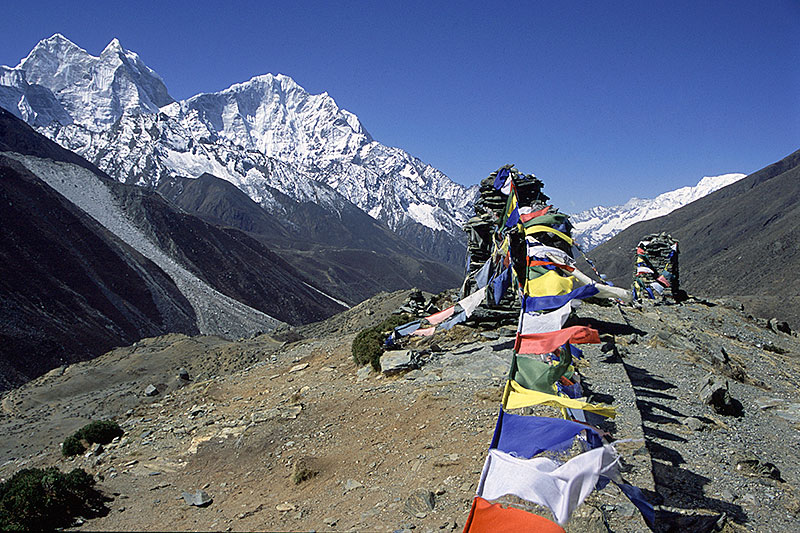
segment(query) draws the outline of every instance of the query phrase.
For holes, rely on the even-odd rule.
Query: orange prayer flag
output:
[[[501,533],[506,532],[511,533],[520,532],[543,533],[566,533],[562,527],[550,520],[529,512],[511,507],[505,508],[498,504],[492,504],[483,498],[475,496],[470,514],[465,525],[464,533]]]

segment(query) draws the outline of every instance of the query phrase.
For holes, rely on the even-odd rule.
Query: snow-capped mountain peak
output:
[[[1,71],[0,104],[67,148],[79,153],[119,180],[153,186],[165,176],[197,177],[206,171],[232,182],[266,208],[270,208],[270,187],[301,201],[312,201],[329,208],[347,200],[426,249],[438,252],[444,238],[447,260],[459,263],[463,260],[463,223],[470,216],[474,191],[452,181],[440,171],[399,148],[385,146],[374,140],[354,113],[340,108],[328,93],[311,94],[286,74],[262,74],[215,93],[203,93],[175,103],[160,77],[115,38],[95,57],[59,34],[41,41],[18,66]],[[44,93],[32,99],[34,89]]]
[[[743,178],[746,174],[736,173],[729,173],[724,175],[703,177],[696,186],[688,186],[664,193],[652,199],[631,198],[625,204],[610,207],[598,206],[570,216],[574,226],[573,236],[578,244],[585,250],[593,248],[635,223],[665,215],[736,181]]]
[[[26,90],[31,86],[38,86],[50,90],[74,123],[79,124],[92,131],[102,131],[108,128],[125,113],[155,113],[159,108],[173,101],[160,77],[140,60],[136,53],[125,50],[115,37],[98,56],[94,56],[58,33],[40,42],[34,48],[13,70],[21,73],[22,77],[12,86],[19,90]]]

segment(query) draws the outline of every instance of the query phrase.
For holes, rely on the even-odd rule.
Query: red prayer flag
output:
[[[429,323],[435,325],[440,323],[454,314],[455,306],[452,306],[444,310],[436,313],[426,318]]]
[[[532,219],[545,214],[548,212],[551,206],[546,206],[545,208],[538,211],[521,215],[520,218],[521,222],[526,222]]]
[[[600,343],[599,335],[598,331],[587,326],[573,326],[563,329],[545,333],[521,334],[517,334],[514,350],[520,354],[542,354],[552,352],[560,346],[567,342],[574,344],[595,343]]]

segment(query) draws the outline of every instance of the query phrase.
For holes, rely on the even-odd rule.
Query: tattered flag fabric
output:
[[[495,304],[499,304],[503,296],[511,283],[511,267],[508,267],[492,281],[492,293]]]
[[[543,354],[552,352],[557,348],[567,342],[574,344],[600,343],[598,331],[587,326],[572,326],[555,331],[545,333],[523,334],[517,334],[514,350],[518,353],[523,354]]]
[[[475,281],[478,288],[485,288],[488,284],[492,268],[492,261],[488,259],[481,268],[475,275]]]
[[[546,506],[550,509],[559,524],[565,524],[575,510],[594,489],[601,475],[611,478],[618,477],[619,466],[617,453],[612,446],[604,446],[580,454],[562,464],[548,458],[540,457],[529,459],[518,458],[496,449],[490,449],[482,472],[477,493],[480,497],[491,500],[510,494],[531,502]]]
[[[445,321],[439,324],[438,328],[442,330],[447,330],[451,329],[455,325],[461,323],[465,321],[467,317],[465,311],[462,310],[451,317]]]
[[[520,221],[524,223],[529,221],[535,218],[545,215],[549,211],[552,206],[547,206],[540,210],[529,212],[530,213],[521,214]]]
[[[531,242],[530,240],[526,240],[527,246],[527,255],[530,257],[545,261],[548,260],[555,260],[550,257],[552,256],[557,261],[572,266],[576,265],[574,259],[565,252],[555,247],[547,246],[537,242]]]
[[[455,310],[455,306],[450,307],[425,318],[429,323],[435,325],[440,323],[453,315]]]
[[[554,331],[561,329],[568,318],[573,308],[581,302],[572,300],[557,309],[539,314],[535,313],[531,313],[521,312],[518,329],[518,333],[525,334],[544,333]]]
[[[473,502],[463,533],[516,533],[520,532],[543,533],[566,533],[562,527],[548,519],[529,512],[511,507],[504,507],[498,503],[493,504],[476,495]]]
[[[571,356],[568,349],[566,353],[557,364],[551,364],[523,355],[513,354],[509,374],[509,379],[515,381],[527,389],[551,394],[555,393],[554,385],[564,374],[568,369],[572,361]]]
[[[527,389],[522,386],[513,380],[509,380],[504,391],[502,406],[507,409],[512,409],[526,407],[536,405],[546,405],[559,408],[579,409],[597,414],[601,416],[612,418],[616,417],[616,412],[613,407],[596,404],[592,404],[575,399],[540,392]]]
[[[394,333],[398,336],[405,336],[409,335],[420,328],[421,320],[415,320],[405,324],[394,328]]]
[[[615,483],[631,502],[638,508],[646,522],[652,527],[655,523],[655,511],[653,505],[647,501],[641,489],[635,486],[630,485],[614,480]]]
[[[515,196],[511,196],[514,198],[513,206],[514,205],[513,209],[509,212],[507,214],[505,223],[505,227],[509,228],[513,228],[515,226],[519,223],[520,216],[519,211],[516,205],[516,200]]]
[[[484,300],[486,296],[486,285],[477,291],[470,295],[464,298],[458,302],[461,306],[466,314],[466,317],[470,317],[475,310]]]
[[[510,177],[510,168],[501,168],[497,173],[493,185],[495,189],[501,189],[506,182],[506,178]]]
[[[584,299],[593,296],[599,292],[595,285],[583,285],[566,294],[555,296],[541,296],[537,297],[525,296],[523,299],[523,308],[525,312],[539,311],[559,308],[571,300],[576,299]]]
[[[531,458],[546,450],[561,452],[568,450],[577,436],[584,432],[588,448],[597,448],[603,445],[601,436],[594,428],[575,422],[556,418],[516,415],[504,412],[501,408],[499,413],[493,438],[490,447],[523,458]]]

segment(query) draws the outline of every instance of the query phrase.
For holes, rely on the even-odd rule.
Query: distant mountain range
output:
[[[665,231],[680,241],[680,286],[691,294],[712,297],[727,297],[744,303],[749,312],[757,316],[774,317],[789,321],[794,330],[800,329],[800,290],[797,283],[800,266],[800,174],[800,149],[779,161],[728,185],[664,216],[634,224],[593,250],[591,256],[605,274],[618,285],[630,286],[634,270],[635,247],[639,239],[648,234]]]
[[[571,215],[570,219],[574,226],[572,235],[583,250],[587,251],[606,241],[621,231],[635,223],[665,215],[708,194],[745,177],[745,174],[731,173],[722,175],[702,178],[695,187],[684,187],[661,194],[652,199],[631,198],[626,204],[609,207],[599,206]]]
[[[98,56],[93,56],[58,33],[38,43],[16,67],[0,67],[0,104],[58,143],[89,160],[119,182],[157,187],[163,180],[180,177],[195,178],[207,173],[231,182],[268,211],[279,210],[274,190],[300,202],[312,202],[335,214],[350,202],[433,256],[460,268],[465,258],[465,238],[461,226],[470,215],[477,187],[468,189],[450,180],[441,172],[400,149],[375,142],[354,114],[339,108],[327,93],[311,95],[286,75],[265,74],[216,93],[201,94],[177,103],[169,94],[161,78],[133,52],[124,49],[115,38]]]

